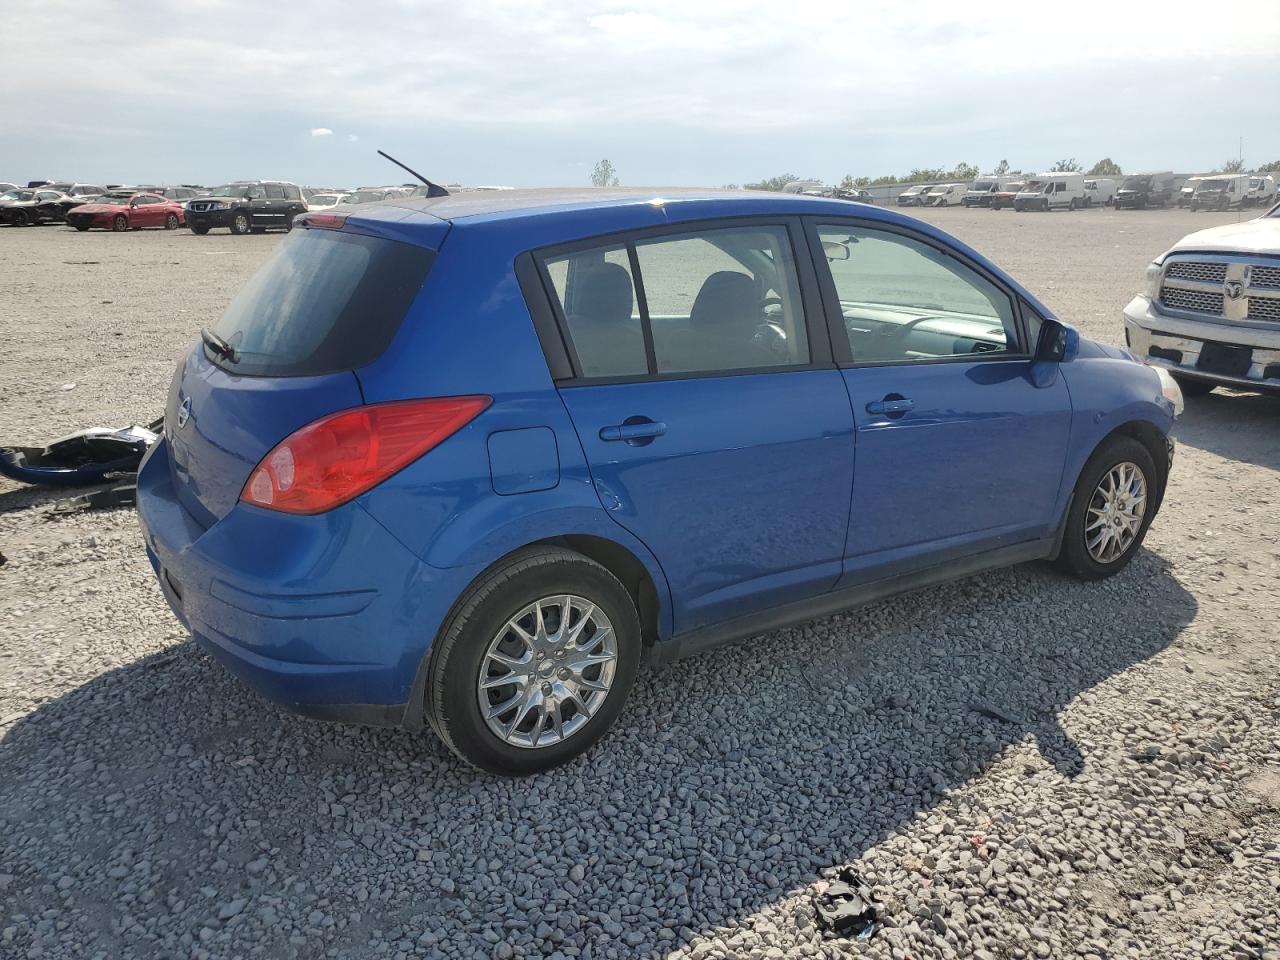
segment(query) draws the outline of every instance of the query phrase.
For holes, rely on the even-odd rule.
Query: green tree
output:
[[[967,182],[975,179],[979,176],[980,170],[976,165],[960,163],[947,175],[946,179],[957,181],[963,181]]]
[[[595,166],[591,174],[591,181],[594,187],[602,187],[619,186],[619,181],[616,175],[616,169],[608,159],[601,159]]]
[[[1276,160],[1261,165],[1256,168],[1256,173],[1263,173],[1280,172],[1280,160]]]
[[[1074,157],[1057,161],[1051,169],[1051,172],[1082,172],[1083,168]]]
[[[776,192],[781,190],[788,183],[801,179],[793,174],[788,173],[768,178],[758,182],[744,184],[745,189],[753,190],[772,191]]]
[[[998,177],[1007,175],[1010,171],[1010,166],[1008,160],[1003,158],[994,170],[994,175]]]
[[[1223,173],[1231,174],[1242,173],[1244,166],[1243,161],[1237,158],[1226,161],[1223,165],[1221,169]]]
[[[1088,173],[1093,176],[1122,176],[1122,168],[1108,156],[1095,163]]]

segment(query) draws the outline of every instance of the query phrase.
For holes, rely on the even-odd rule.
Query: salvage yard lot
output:
[[[960,957],[1280,957],[1280,399],[1222,392],[1188,402],[1167,500],[1134,564],[1109,581],[1084,585],[1036,564],[999,571],[748,641],[641,676],[615,731],[582,761],[524,781],[497,780],[464,767],[430,735],[329,725],[294,718],[249,692],[196,649],[164,606],[130,511],[44,519],[54,495],[0,481],[0,831],[0,957],[725,956]],[[145,423],[160,413],[175,360],[281,238],[180,233],[84,234],[51,227],[0,231],[0,443],[32,445],[85,426]],[[990,256],[1087,336],[1123,343],[1121,312],[1151,258],[1190,230],[1236,220],[1235,214],[1098,210],[1046,215],[948,209],[921,213]],[[815,928],[813,898],[834,868],[851,864],[880,894],[883,926],[867,941],[828,940]]]

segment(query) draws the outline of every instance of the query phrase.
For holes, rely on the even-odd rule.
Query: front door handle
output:
[[[881,400],[868,402],[865,408],[868,413],[875,414],[903,414],[914,408],[914,400],[897,396],[891,396]]]
[[[652,439],[665,434],[667,427],[665,423],[645,419],[632,418],[627,422],[619,425],[605,426],[599,432],[599,436],[602,441],[611,442],[621,441],[631,443],[642,442],[651,442]]]

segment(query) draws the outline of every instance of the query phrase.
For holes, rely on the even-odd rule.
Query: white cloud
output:
[[[359,138],[358,135],[350,134],[346,137],[348,141],[353,143],[358,142]]]
[[[310,135],[313,137],[325,137],[333,135],[333,130],[325,127],[318,127],[310,129]]]

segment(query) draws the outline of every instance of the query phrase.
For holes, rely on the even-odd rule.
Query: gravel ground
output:
[[[1216,394],[1189,404],[1167,501],[1140,554],[1123,574],[1102,584],[1082,585],[1035,564],[993,573],[769,635],[642,676],[615,733],[586,758],[550,774],[511,782],[463,768],[432,736],[322,724],[289,716],[245,689],[194,647],[164,607],[129,511],[44,520],[51,495],[0,484],[0,818],[0,957],[725,957],[1010,958],[1039,957],[1280,958],[1280,670],[1275,631],[1280,602],[1280,399]],[[0,231],[0,419],[5,442],[34,443],[85,425],[146,421],[159,411],[175,358],[279,239],[179,234],[82,235],[52,227]],[[1120,313],[1149,259],[1187,231],[1235,217],[1166,211],[1037,215],[942,209],[925,214],[992,256],[1089,336],[1122,339]],[[881,896],[884,925],[868,940],[827,939],[814,925],[813,899],[837,868],[852,864]]]

